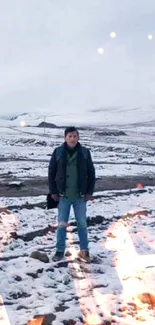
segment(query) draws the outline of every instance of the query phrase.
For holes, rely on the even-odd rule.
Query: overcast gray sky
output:
[[[101,107],[125,105],[129,106],[150,105],[155,103],[155,23],[155,0],[4,0],[0,0],[0,106],[1,114],[34,111],[50,110],[58,112],[64,109],[71,110],[90,110]],[[103,47],[106,52],[101,57],[97,52],[97,47]],[[117,39],[110,39],[109,34],[112,30],[117,33]],[[148,41],[148,33],[154,36],[152,41]]]

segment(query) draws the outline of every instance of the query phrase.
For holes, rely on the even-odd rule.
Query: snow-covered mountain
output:
[[[57,125],[68,125],[72,124],[77,125],[96,125],[100,126],[111,125],[123,125],[139,123],[154,122],[155,124],[155,106],[151,106],[147,107],[130,107],[132,108],[124,107],[102,107],[97,109],[89,110],[83,110],[82,114],[77,111],[71,110],[73,111],[67,111],[59,112],[51,111],[47,110],[41,113],[39,112],[28,113],[24,113],[10,117],[6,117],[7,121],[14,126],[19,126],[21,122],[24,122],[24,125],[36,126],[40,123],[44,121],[54,123]],[[0,116],[0,125],[5,124],[3,116],[3,122]]]

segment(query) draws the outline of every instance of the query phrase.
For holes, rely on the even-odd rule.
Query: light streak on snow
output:
[[[141,255],[137,253],[130,235],[127,228],[124,225],[122,221],[118,221],[109,229],[107,233],[111,230],[112,236],[107,240],[106,244],[106,248],[117,251],[114,260],[116,270],[123,287],[123,291],[122,292],[124,303],[128,304],[129,301],[133,301],[137,307],[137,314],[144,319],[142,323],[144,324],[152,325],[152,317],[149,313],[145,308],[145,304],[140,302],[140,296],[146,293],[152,293],[152,281],[146,273],[146,271],[144,275],[144,270],[148,267],[154,265],[155,267],[155,255]],[[136,318],[133,324],[139,324],[139,318],[136,322]],[[147,322],[145,323],[145,319]]]
[[[10,233],[14,231],[17,226],[17,219],[14,214],[10,214],[12,213],[4,206],[5,207],[0,207],[0,217],[1,221],[0,238],[0,257],[5,249],[5,243],[9,243],[11,237]],[[8,317],[7,312],[3,303],[3,298],[4,297],[0,296],[0,325],[11,325]],[[0,294],[3,294],[2,291]]]
[[[3,303],[3,299],[1,295],[0,298],[0,325],[11,325],[11,324],[8,317],[7,312]]]
[[[77,279],[73,276],[76,292],[79,298],[79,300],[81,311],[83,315],[85,323],[85,325],[99,325],[102,323],[100,318],[98,314],[99,314],[96,306],[96,302],[93,293],[93,288],[92,284],[91,279],[88,273],[86,273],[81,269],[80,265],[81,264],[75,261],[74,263],[74,259],[77,255],[77,251],[73,246],[70,250],[72,254],[68,259],[70,260],[71,258],[72,262],[73,263],[69,263],[69,266],[73,275],[74,275],[75,271],[78,277]],[[68,238],[70,242],[73,241],[73,237],[71,232],[68,232]],[[87,264],[87,267],[91,268],[91,266]],[[91,274],[91,269],[90,272]],[[85,294],[88,293],[87,295]]]

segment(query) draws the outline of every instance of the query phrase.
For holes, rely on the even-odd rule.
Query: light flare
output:
[[[115,37],[116,39],[116,32],[111,32],[110,35],[110,37],[114,39]]]
[[[21,122],[20,120],[20,125],[21,127],[25,127],[26,125],[26,121],[22,120]]]
[[[100,48],[97,49],[97,51],[99,55],[103,55],[104,53],[104,49],[100,47]]]
[[[152,40],[153,39],[153,35],[151,34],[149,34],[148,37],[149,40]]]

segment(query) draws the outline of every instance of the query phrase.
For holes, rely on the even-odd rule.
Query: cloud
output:
[[[0,40],[1,44],[0,61],[1,78],[0,87],[0,105],[7,113],[49,109],[60,111],[64,109],[71,110],[88,110],[100,107],[124,105],[132,106],[153,104],[155,100],[154,90],[155,70],[154,65],[155,33],[154,21],[155,11],[155,4],[154,0],[148,2],[129,0],[66,0],[32,0],[5,0],[1,6],[0,19]],[[102,56],[98,56],[97,47],[103,47],[106,53]],[[116,31],[118,37],[113,40],[108,36],[111,31]],[[154,37],[150,42],[147,37],[151,33]]]

